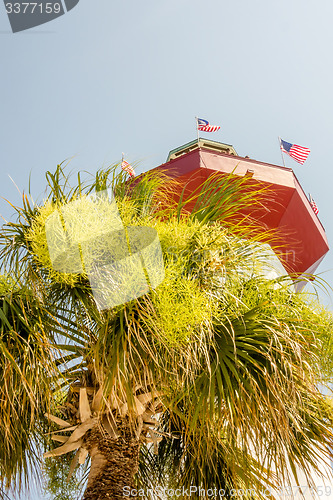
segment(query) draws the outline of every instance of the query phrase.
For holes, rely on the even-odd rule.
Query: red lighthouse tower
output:
[[[313,274],[329,249],[325,231],[318,217],[314,212],[307,197],[304,192],[292,169],[258,161],[245,157],[238,156],[233,146],[209,140],[200,139],[188,143],[173,150],[169,153],[166,163],[155,168],[166,170],[169,176],[176,179],[184,187],[190,182],[193,190],[212,174],[218,172],[222,175],[248,176],[269,188],[270,196],[262,208],[261,213],[256,210],[256,215],[268,230],[278,230],[277,235],[281,235],[280,240],[274,242],[275,252],[282,264],[289,274],[299,277],[308,273]]]

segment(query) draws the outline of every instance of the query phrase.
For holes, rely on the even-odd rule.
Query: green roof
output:
[[[187,143],[170,151],[167,160],[167,162],[189,152],[198,148],[198,147],[203,148],[210,149],[214,151],[233,155],[238,156],[237,153],[232,145],[222,143],[215,141],[199,138],[199,142],[197,139]]]

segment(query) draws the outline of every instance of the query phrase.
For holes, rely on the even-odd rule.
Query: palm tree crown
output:
[[[270,195],[259,186],[248,186],[243,178],[211,176],[192,197],[172,196],[180,188],[165,175],[148,173],[126,182],[125,173],[116,174],[116,167],[99,171],[91,181],[82,182],[79,174],[73,188],[60,165],[53,174],[47,173],[49,196],[39,204],[32,204],[24,194],[22,207],[16,207],[17,221],[4,224],[0,234],[3,275],[0,284],[1,335],[0,340],[0,410],[1,424],[0,471],[4,490],[14,484],[19,491],[44,448],[47,468],[57,455],[72,464],[66,471],[71,477],[78,464],[91,463],[84,499],[120,498],[140,488],[148,499],[156,485],[174,489],[191,487],[195,498],[194,488],[219,488],[230,496],[230,491],[253,490],[260,499],[267,487],[277,488],[296,480],[300,469],[311,485],[320,460],[329,464],[332,442],[330,401],[321,394],[318,386],[332,377],[331,348],[332,316],[306,293],[295,294],[290,277],[266,278],[268,252],[262,244],[262,228],[247,214]]]

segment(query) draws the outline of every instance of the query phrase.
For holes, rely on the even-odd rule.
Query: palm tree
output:
[[[5,223],[0,234],[2,246],[0,369],[0,434],[4,446],[0,448],[0,469],[3,489],[15,484],[19,491],[44,446],[46,462],[70,454],[69,476],[90,458],[90,468],[84,500],[143,496],[156,499],[156,486],[169,489],[164,495],[200,498],[200,488],[223,490],[224,496],[265,498],[265,488],[291,484],[301,469],[312,487],[314,471],[319,471],[318,458],[329,463],[332,443],[330,403],[317,387],[332,376],[331,349],[332,316],[306,294],[295,294],[289,277],[266,279],[267,255],[261,242],[263,229],[248,215],[270,194],[243,178],[212,176],[190,197],[181,194],[177,185],[163,174],[144,174],[138,179],[126,181],[124,172],[117,175],[115,167],[98,171],[94,179],[83,182],[79,174],[73,188],[60,165],[53,174],[47,171],[48,198],[32,205],[24,194],[22,207],[16,207],[17,221]]]

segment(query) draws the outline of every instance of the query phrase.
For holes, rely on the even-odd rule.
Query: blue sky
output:
[[[286,157],[286,165],[293,168],[305,191],[310,191],[320,210],[319,216],[326,230],[329,242],[333,242],[331,141],[333,121],[332,79],[333,3],[329,0],[281,0],[275,3],[264,0],[204,0],[125,0],[118,2],[111,0],[80,0],[79,4],[67,14],[45,25],[12,35],[4,4],[0,4],[1,117],[0,124],[0,196],[19,204],[20,197],[9,175],[20,189],[28,189],[29,173],[34,196],[42,194],[45,186],[44,173],[55,168],[58,163],[72,157],[71,168],[91,171],[120,160],[123,150],[130,162],[138,163],[138,172],[147,170],[165,161],[169,150],[194,139],[196,135],[194,117],[199,116],[221,126],[221,130],[206,137],[233,145],[238,153],[261,161],[282,164],[277,137],[311,148],[311,154],[303,167]],[[318,270],[333,285],[333,258],[330,252]],[[0,213],[8,219],[13,212],[1,198]]]

